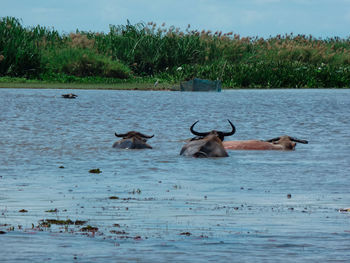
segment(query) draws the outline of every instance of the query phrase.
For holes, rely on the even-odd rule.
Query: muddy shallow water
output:
[[[0,257],[3,262],[43,261],[112,262],[282,262],[350,262],[350,212],[339,212],[339,208],[350,208],[350,120],[350,90],[242,90],[217,93],[193,93],[145,91],[42,90],[0,89],[0,232]],[[308,145],[298,144],[294,152],[264,151],[229,151],[229,158],[197,159],[178,156],[184,140],[191,137],[189,127],[194,121],[200,120],[195,129],[202,131],[214,129],[229,130],[228,118],[236,125],[236,134],[227,140],[268,139],[285,134],[310,141]],[[149,140],[152,150],[118,150],[111,147],[116,140],[114,132],[123,133],[133,129],[155,137]],[[60,98],[62,93],[74,92],[78,97],[72,100]],[[56,224],[67,221],[87,221],[82,224]],[[99,168],[101,173],[89,173],[89,170]],[[44,224],[50,219],[58,221],[49,225]]]

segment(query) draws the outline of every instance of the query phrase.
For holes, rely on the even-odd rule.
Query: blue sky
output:
[[[211,0],[178,0],[174,1],[166,0],[86,0],[1,0],[0,17],[11,16],[21,19],[24,26],[31,26],[40,25],[56,29],[61,33],[68,33],[73,32],[77,29],[86,31],[101,32],[108,32],[110,24],[115,25],[126,24],[127,19],[133,24],[141,22],[154,22],[160,25],[165,21],[166,27],[175,26],[184,30],[189,23],[192,29],[219,31],[226,33],[231,31],[242,36],[253,36],[266,37],[289,33],[312,35],[318,38],[324,38],[338,36],[342,38],[350,37],[350,0]]]

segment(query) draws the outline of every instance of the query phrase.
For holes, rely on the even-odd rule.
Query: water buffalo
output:
[[[294,150],[297,142],[305,144],[309,143],[307,142],[309,141],[297,139],[286,135],[279,137],[264,141],[258,140],[233,141],[227,141],[223,142],[224,148],[228,150]]]
[[[150,145],[146,143],[148,139],[149,139],[155,136],[154,135],[150,136],[145,135],[141,133],[134,131],[130,131],[127,133],[123,134],[119,134],[115,133],[116,138],[117,137],[122,137],[122,139],[118,141],[113,144],[113,148],[130,149],[153,149]]]
[[[224,137],[233,135],[235,132],[235,126],[228,120],[231,126],[232,130],[229,132],[225,132],[213,130],[209,132],[198,132],[193,129],[195,125],[198,121],[195,122],[190,128],[191,133],[197,136],[188,142],[181,150],[180,155],[205,158],[208,157],[229,157],[224,147],[222,142],[224,139]]]
[[[78,96],[77,95],[70,93],[68,94],[63,94],[61,95],[63,98],[74,99]]]

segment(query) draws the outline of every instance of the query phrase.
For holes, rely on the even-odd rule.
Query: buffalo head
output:
[[[119,134],[115,133],[116,138],[117,137],[121,137],[122,139],[118,141],[113,144],[113,148],[132,149],[143,149],[147,148],[152,149],[150,145],[146,143],[148,139],[152,138],[155,135],[150,136],[134,131],[130,131],[127,133],[123,134]]]
[[[307,140],[303,140],[288,136],[289,135],[286,135],[278,137],[271,139],[265,141],[274,144],[280,146],[282,150],[294,150],[295,146],[296,146],[296,142],[305,144],[309,144]]]
[[[235,127],[229,119],[228,121],[231,126],[231,132],[225,132],[214,130],[207,132],[198,132],[194,130],[194,126],[198,121],[192,124],[190,128],[191,133],[197,136],[197,137],[193,139],[185,145],[183,147],[181,150],[180,155],[190,156],[195,157],[227,157],[228,155],[222,143],[224,137],[233,135],[235,132]]]

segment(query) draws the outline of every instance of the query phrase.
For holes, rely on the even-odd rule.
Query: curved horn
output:
[[[196,121],[195,124],[194,122],[190,128],[191,133],[198,136],[207,136],[209,133],[208,132],[204,133],[197,132],[193,130],[193,128],[197,122],[198,122],[200,121]]]
[[[294,141],[295,142],[303,143],[304,144],[308,144],[308,141],[307,140],[303,140],[291,137],[290,136],[290,140]]]
[[[115,136],[118,137],[124,137],[128,134],[119,134],[115,133]]]
[[[230,136],[234,134],[236,130],[235,127],[229,119],[228,121],[230,124],[232,128],[232,131],[230,132],[223,132],[223,136]]]
[[[153,135],[151,136],[145,135],[141,133],[139,133],[140,135],[141,136],[145,138],[149,139],[155,136]]]
[[[280,140],[280,137],[275,137],[277,138],[268,139],[270,140],[264,140],[267,142],[272,142]]]

